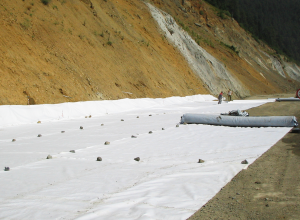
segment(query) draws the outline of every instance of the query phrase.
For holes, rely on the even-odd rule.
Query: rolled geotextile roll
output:
[[[282,101],[300,101],[300,99],[298,98],[278,98],[275,100],[279,102]]]
[[[252,116],[247,117],[237,116],[219,115],[197,114],[188,113],[183,115],[181,119],[181,123],[194,124],[201,124],[216,125],[246,127],[295,127],[298,125],[297,120],[295,116],[270,116],[250,117]]]

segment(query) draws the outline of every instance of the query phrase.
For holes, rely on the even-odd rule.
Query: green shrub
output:
[[[226,47],[231,50],[237,54],[239,54],[239,52],[236,47],[235,48],[232,44],[231,46],[226,44],[227,43],[221,42],[220,41],[221,45],[222,45]]]
[[[217,14],[221,19],[228,19],[226,18],[231,17],[231,15],[228,11],[224,10],[220,10]]]
[[[229,17],[231,17],[231,15],[229,11],[225,10],[224,13]]]
[[[41,1],[44,5],[48,5],[51,1],[52,0],[41,0]]]

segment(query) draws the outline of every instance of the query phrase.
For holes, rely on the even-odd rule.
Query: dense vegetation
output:
[[[300,0],[263,0],[265,1],[257,0],[205,0],[209,3],[220,9],[219,15],[223,18],[224,14],[230,15],[236,19],[240,24],[244,28],[251,33],[256,40],[260,39],[265,42],[273,48],[280,54],[284,54],[296,61],[300,62]]]

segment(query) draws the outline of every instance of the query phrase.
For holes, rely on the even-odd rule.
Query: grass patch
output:
[[[213,48],[215,48],[214,45],[211,40],[205,39],[204,38],[204,42],[208,45]]]
[[[82,40],[84,40],[85,36],[81,34],[79,34],[78,37]]]
[[[26,18],[25,18],[24,22],[20,23],[21,26],[24,30],[28,30],[31,25],[30,20]]]
[[[177,22],[182,28],[184,30],[189,33],[190,31],[189,27],[184,24],[181,20],[177,19],[174,19],[178,21]]]

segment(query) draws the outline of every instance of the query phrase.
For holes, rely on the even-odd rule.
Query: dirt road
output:
[[[239,173],[213,198],[204,206],[188,219],[190,220],[207,219],[300,219],[300,133],[288,133],[285,137],[280,140],[245,170],[243,170]],[[268,103],[259,107],[247,110],[251,116],[272,116],[295,115],[300,122],[300,101],[298,102],[282,102]]]

